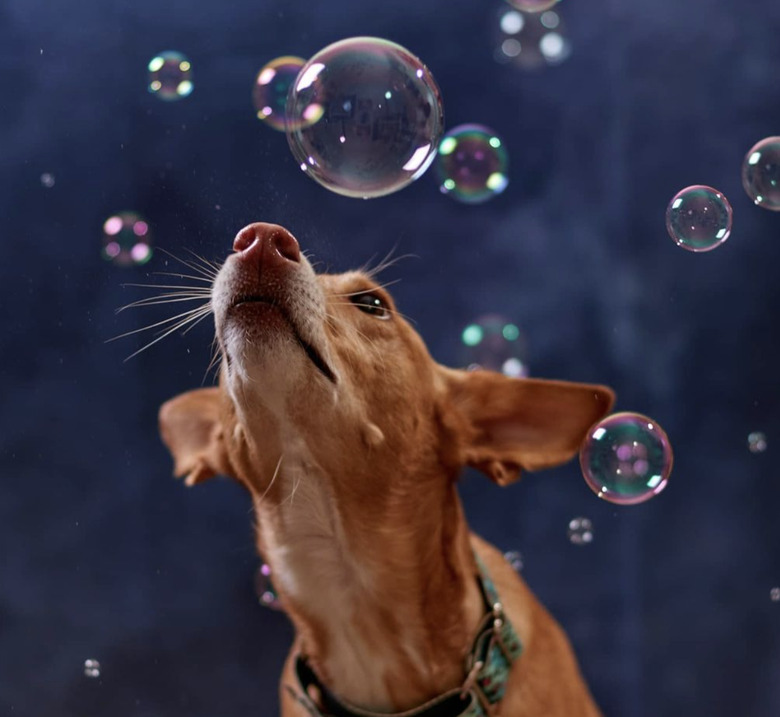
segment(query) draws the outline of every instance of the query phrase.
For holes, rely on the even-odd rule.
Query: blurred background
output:
[[[223,260],[238,229],[256,219],[284,224],[328,271],[347,270],[385,253],[413,254],[385,274],[402,311],[413,318],[437,361],[466,366],[463,329],[486,315],[500,314],[523,334],[523,360],[533,376],[608,383],[618,392],[618,409],[645,412],[666,428],[676,452],[669,488],[643,505],[622,507],[599,500],[585,483],[575,462],[501,490],[476,474],[463,477],[462,494],[472,527],[502,549],[521,551],[524,578],[567,629],[597,700],[608,717],[772,717],[780,713],[780,589],[780,486],[773,460],[780,447],[778,404],[780,215],[755,207],[740,185],[741,160],[756,141],[780,133],[780,5],[770,0],[563,1],[554,8],[561,22],[536,63],[522,62],[534,48],[504,16],[508,3],[425,0],[303,2],[299,0],[86,0],[65,4],[42,0],[5,0],[0,9],[0,210],[3,252],[0,285],[0,714],[33,717],[202,717],[276,714],[278,677],[292,634],[284,615],[261,606],[254,583],[257,567],[248,497],[226,479],[188,490],[171,478],[171,462],[156,433],[156,410],[167,397],[214,380],[208,373],[213,327],[209,317],[186,335],[177,332],[128,361],[146,342],[144,335],[105,341],[176,314],[169,305],[116,313],[117,308],[150,294],[132,283],[172,283],[154,272],[188,270],[163,252]],[[467,205],[441,193],[432,171],[396,194],[368,201],[345,198],[320,187],[299,170],[283,136],[257,119],[250,94],[259,69],[278,55],[309,57],[327,44],[352,35],[375,35],[400,43],[424,60],[441,86],[447,128],[471,121],[490,126],[502,138],[510,160],[507,190],[482,205]],[[673,194],[691,184],[712,184],[734,205],[734,231],[728,243],[705,255],[684,251],[665,234],[664,211]],[[104,222],[119,211],[134,211],[146,224],[153,251],[126,267],[102,257]],[[162,50],[178,50],[191,62],[192,94],[168,103],[148,91],[148,62]],[[571,539],[568,524],[577,517],[590,520],[592,541]]]

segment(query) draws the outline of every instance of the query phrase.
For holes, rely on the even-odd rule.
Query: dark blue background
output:
[[[295,1],[7,0],[0,7],[0,283],[2,400],[0,404],[0,714],[39,717],[274,715],[278,675],[292,633],[283,615],[259,608],[252,587],[256,559],[247,497],[232,483],[217,480],[189,492],[170,478],[171,463],[156,434],[156,409],[168,396],[200,385],[211,354],[208,322],[122,363],[142,342],[137,337],[106,344],[108,338],[167,316],[171,310],[113,313],[116,308],[146,293],[121,286],[167,268],[163,253],[144,268],[119,269],[99,257],[101,222],[114,211],[133,208],[149,219],[158,245],[181,255],[187,247],[218,261],[238,228],[255,219],[288,225],[308,251],[337,271],[391,250],[417,254],[387,274],[404,280],[393,291],[442,363],[459,364],[459,330],[476,315],[497,310],[517,320],[528,338],[534,375],[611,383],[619,394],[618,408],[646,412],[666,427],[676,449],[676,464],[668,490],[645,506],[619,508],[600,501],[587,489],[574,463],[502,491],[475,475],[462,488],[471,525],[502,548],[523,551],[526,580],[566,626],[597,698],[609,717],[770,717],[780,713],[780,604],[769,601],[770,588],[780,584],[780,491],[775,461],[779,443],[776,319],[780,303],[780,216],[754,207],[740,187],[739,164],[754,141],[780,132],[780,5],[772,0],[564,0],[561,6],[575,52],[563,66],[529,74],[493,61],[496,0]],[[388,198],[359,202],[328,193],[299,172],[283,138],[255,120],[249,97],[254,75],[265,62],[281,54],[310,55],[333,40],[369,33],[400,42],[423,58],[442,85],[448,126],[471,121],[491,125],[505,138],[511,157],[511,183],[504,195],[481,207],[461,206],[440,194],[431,176]],[[663,212],[671,195],[694,182],[715,185],[731,199],[736,216],[733,237],[713,254],[689,255],[664,235]],[[166,104],[146,93],[146,63],[163,48],[183,51],[193,62],[195,92],[182,102]],[[567,542],[566,523],[577,514],[592,518],[594,544],[580,548]],[[768,434],[766,454],[748,453],[745,437],[756,429]],[[100,680],[82,676],[85,658],[101,660]],[[44,171],[57,178],[51,189],[39,183]]]

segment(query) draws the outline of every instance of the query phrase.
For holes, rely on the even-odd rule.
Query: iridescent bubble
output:
[[[569,521],[567,532],[568,538],[572,544],[579,545],[583,545],[590,544],[593,540],[594,536],[592,522],[587,517],[577,517]]]
[[[148,65],[149,77],[148,86],[149,92],[166,101],[174,101],[190,95],[193,89],[191,64],[184,54],[174,51],[166,51],[160,53],[151,59]]]
[[[767,447],[767,440],[765,434],[761,432],[753,432],[748,435],[748,448],[753,453],[761,453],[765,451]]]
[[[148,262],[152,257],[151,236],[148,224],[141,216],[134,212],[123,211],[111,216],[103,223],[103,242],[102,255],[104,259],[120,266],[142,265]]]
[[[54,175],[50,173],[45,173],[41,175],[40,179],[42,186],[47,187],[45,188],[50,188],[54,186],[56,181]]]
[[[643,502],[658,494],[666,487],[673,463],[672,449],[666,433],[654,420],[640,414],[623,412],[611,415],[594,425],[589,431],[580,450],[580,464],[586,482],[597,495],[612,503],[625,505]]]
[[[483,369],[499,371],[510,377],[526,377],[528,373],[526,342],[518,326],[501,315],[489,314],[477,319],[462,330],[461,340],[464,347],[465,361],[470,370]]]
[[[435,166],[441,192],[463,203],[482,203],[503,192],[508,184],[508,156],[504,143],[492,129],[478,124],[465,124],[456,127],[446,133],[439,144]]]
[[[85,676],[91,678],[99,678],[101,675],[101,667],[99,661],[92,659],[85,659],[83,671]]]
[[[524,567],[522,555],[519,551],[507,551],[504,555],[505,559],[515,571],[515,572],[520,573]]]
[[[535,69],[541,67],[560,64],[571,55],[571,44],[567,36],[566,29],[559,12],[547,9],[556,3],[529,2],[539,8],[534,11],[527,10],[514,3],[515,8],[502,8],[498,14],[496,37],[497,47],[495,53],[496,60],[502,63],[512,62],[525,69]]]
[[[559,0],[507,0],[507,2],[519,10],[530,13],[539,13],[548,10],[559,2]]]
[[[666,224],[669,235],[680,247],[693,252],[705,252],[715,249],[729,238],[732,227],[732,208],[725,196],[717,190],[703,185],[694,185],[685,188],[676,194],[669,203],[666,213]]]
[[[269,565],[263,563],[258,569],[255,575],[255,588],[260,604],[266,607],[277,610],[281,609],[281,605],[279,601],[278,596],[271,580],[271,570]]]
[[[759,206],[774,211],[780,211],[780,136],[772,136],[764,139],[757,143],[747,154],[743,163],[742,172],[742,179],[744,188],[749,197]]]
[[[421,176],[433,160],[443,125],[443,111],[439,89],[431,73],[420,60],[403,47],[382,39],[367,37],[355,37],[338,42],[320,51],[305,64],[291,90],[288,98],[287,115],[291,128],[287,135],[291,151],[302,170],[327,189],[345,196],[371,198],[395,192]]]
[[[279,131],[286,131],[286,108],[289,91],[301,69],[307,63],[303,58],[292,56],[282,56],[271,61],[260,70],[256,78],[252,93],[253,103],[257,112],[257,117],[271,127]]]
[[[771,601],[776,602],[780,602],[780,587],[773,587],[770,591],[770,597]]]

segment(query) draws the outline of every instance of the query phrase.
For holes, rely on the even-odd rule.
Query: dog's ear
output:
[[[230,475],[231,471],[223,437],[223,429],[220,420],[220,397],[218,388],[204,388],[184,393],[168,401],[161,406],[159,413],[159,429],[163,441],[168,448],[174,460],[174,476],[185,477],[185,484],[192,486],[218,474]]]
[[[506,485],[518,479],[522,470],[534,471],[563,464],[576,454],[588,429],[611,410],[614,400],[614,393],[605,386],[536,379],[522,379],[510,378],[491,371],[463,371],[442,368],[446,394],[444,411],[452,411],[449,422],[460,438],[461,463],[481,470],[499,485]]]

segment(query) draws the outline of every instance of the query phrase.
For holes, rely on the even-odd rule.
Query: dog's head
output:
[[[516,479],[524,469],[537,470],[559,464],[574,456],[587,429],[610,410],[613,392],[602,386],[506,377],[492,372],[451,370],[434,362],[418,334],[398,312],[391,296],[365,272],[317,275],[288,230],[271,224],[253,224],[241,230],[213,285],[212,304],[222,361],[219,387],[191,391],[167,402],[160,411],[161,435],[175,458],[175,472],[193,484],[219,473],[237,477],[255,496],[280,501],[291,491],[289,468],[325,480],[335,501],[356,501],[363,505],[380,503],[383,495],[413,494],[455,477],[464,465],[477,467],[502,486]]]

